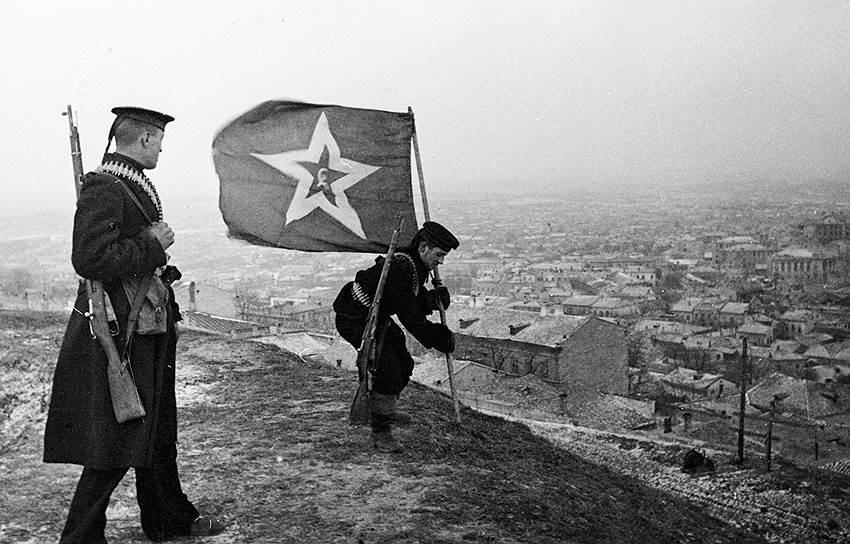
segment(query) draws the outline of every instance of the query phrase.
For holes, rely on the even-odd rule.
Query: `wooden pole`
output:
[[[417,169],[423,205],[423,212],[426,221],[430,221],[430,214],[424,180],[423,172],[416,131],[414,122],[414,127],[412,133],[412,138]],[[453,374],[453,362],[451,353],[446,353],[446,361],[451,394],[455,415],[455,421],[458,426],[461,422],[459,403],[455,388]],[[436,265],[433,271],[433,277],[432,284],[436,287],[442,285]],[[446,327],[447,323],[445,311],[437,298],[438,302],[441,323]],[[413,116],[412,107],[408,107],[408,113]]]
[[[738,444],[738,462],[743,464],[744,458],[744,429],[745,419],[746,397],[747,375],[746,377],[747,361],[747,339],[745,336],[742,340],[741,366],[740,373],[740,380],[739,384],[740,390],[739,415]]]
[[[776,405],[776,401],[775,399],[770,402],[770,415],[768,423],[766,442],[766,471],[771,472],[772,448],[772,441],[773,427]]]

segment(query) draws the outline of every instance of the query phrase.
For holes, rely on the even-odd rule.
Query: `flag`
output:
[[[224,127],[214,138],[212,151],[215,168],[220,181],[220,209],[231,236],[247,240],[252,243],[306,251],[345,251],[385,253],[400,213],[405,219],[400,241],[411,240],[417,229],[411,180],[410,142],[414,129],[413,114],[285,101],[267,101],[245,113]]]

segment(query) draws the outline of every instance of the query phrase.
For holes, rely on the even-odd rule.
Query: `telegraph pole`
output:
[[[768,424],[766,443],[766,471],[771,472],[772,444],[772,435],[776,404],[776,398],[770,402],[770,416]]]
[[[742,345],[741,362],[739,386],[740,390],[739,415],[738,448],[738,461],[741,465],[744,460],[744,430],[745,418],[746,398],[747,376],[747,337],[742,338]]]

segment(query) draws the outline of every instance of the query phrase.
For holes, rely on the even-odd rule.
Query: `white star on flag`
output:
[[[365,164],[341,157],[339,147],[330,130],[326,115],[322,112],[317,122],[308,148],[272,154],[250,153],[259,159],[288,176],[297,180],[298,184],[286,213],[286,224],[302,218],[317,208],[323,210],[361,238],[366,239],[359,217],[345,195],[346,190],[381,168]],[[344,174],[321,190],[310,195],[310,190],[316,177],[300,163],[318,164],[326,148],[328,152],[328,160],[327,169]],[[331,203],[325,195],[325,191],[331,191],[337,204]]]

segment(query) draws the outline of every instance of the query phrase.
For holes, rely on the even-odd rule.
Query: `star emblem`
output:
[[[338,144],[330,130],[326,115],[322,112],[317,122],[308,148],[272,154],[251,153],[250,154],[290,177],[296,179],[298,183],[286,213],[286,225],[301,218],[318,208],[323,210],[361,238],[366,239],[359,217],[348,201],[344,191],[380,169],[380,167],[360,163],[347,158],[342,158]]]

